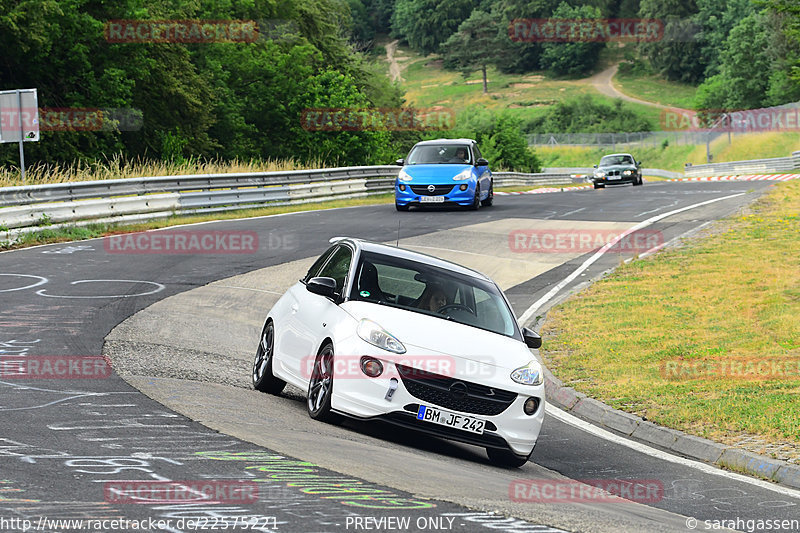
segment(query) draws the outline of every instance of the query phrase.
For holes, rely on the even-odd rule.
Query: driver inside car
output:
[[[443,288],[437,285],[428,285],[417,303],[417,308],[428,310],[432,312],[436,312],[447,304],[447,297]]]

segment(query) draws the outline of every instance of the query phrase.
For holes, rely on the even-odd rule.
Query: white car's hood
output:
[[[492,332],[423,314],[364,301],[349,301],[342,304],[342,308],[357,320],[367,318],[374,321],[404,344],[409,355],[431,355],[444,354],[460,360],[479,361],[486,364],[513,370],[530,362],[534,357],[526,346],[521,341]]]

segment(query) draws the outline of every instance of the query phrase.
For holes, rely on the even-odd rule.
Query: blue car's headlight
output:
[[[453,180],[460,181],[470,179],[473,177],[472,170],[471,168],[467,168],[455,176],[454,175]]]
[[[541,385],[543,381],[543,374],[541,365],[535,359],[528,364],[513,371],[510,376],[513,381],[522,384],[536,386]]]
[[[398,175],[398,180],[403,181],[410,181],[413,179],[412,178],[406,171],[401,169]]]
[[[388,351],[399,354],[405,353],[406,349],[402,343],[395,337],[387,332],[379,325],[373,321],[368,319],[362,319],[357,328],[357,333],[360,338],[373,345]]]

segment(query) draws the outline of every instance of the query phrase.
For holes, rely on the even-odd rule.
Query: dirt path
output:
[[[386,50],[387,60],[389,63],[389,76],[391,81],[396,82],[402,81],[401,74],[401,70],[396,58],[395,55],[399,41],[395,40],[386,45]]]
[[[691,112],[684,109],[643,100],[627,95],[616,88],[613,83],[613,78],[618,70],[618,64],[616,64],[587,79],[589,80],[597,91],[607,96],[614,98],[619,98],[626,101],[663,109],[668,109]]]

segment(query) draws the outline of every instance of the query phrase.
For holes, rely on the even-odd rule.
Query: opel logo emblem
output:
[[[434,185],[429,185],[427,188],[428,191],[432,193],[433,192],[435,192],[436,188]]]
[[[457,381],[452,384],[449,388],[450,395],[457,400],[461,400],[467,397],[468,391],[467,385],[461,381]]]

